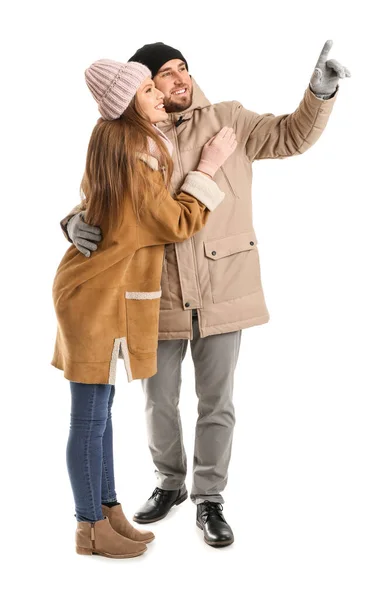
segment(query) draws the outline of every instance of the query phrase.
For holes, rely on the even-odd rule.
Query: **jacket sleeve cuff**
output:
[[[311,85],[309,85],[310,91],[318,98],[319,98],[323,100],[328,100],[334,97],[339,88],[338,84],[335,89],[332,93],[324,94],[314,92],[314,91],[311,87]]]
[[[339,89],[338,85],[335,91],[330,98],[324,99],[314,93],[311,89],[310,84],[305,93],[305,99],[310,105],[318,107],[318,106],[322,106],[325,108],[332,107],[338,95]]]
[[[224,198],[225,194],[221,191],[216,183],[205,175],[197,171],[190,171],[188,174],[181,188],[181,191],[193,196],[207,207],[211,211],[215,210]]]
[[[62,220],[60,223],[61,228],[63,233],[67,240],[71,243],[73,243],[73,242],[69,236],[68,231],[68,223],[70,219],[71,217],[72,219],[72,214],[68,219],[68,217]]]

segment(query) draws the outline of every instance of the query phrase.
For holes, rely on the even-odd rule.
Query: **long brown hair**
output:
[[[92,133],[89,143],[87,154],[85,171],[81,185],[81,192],[84,197],[83,203],[86,211],[85,222],[94,225],[101,225],[106,217],[110,228],[117,225],[122,219],[123,207],[126,197],[130,198],[136,215],[139,220],[143,204],[143,200],[149,189],[149,179],[146,175],[146,169],[138,158],[138,153],[148,153],[148,137],[152,138],[160,152],[159,166],[166,172],[165,181],[168,188],[172,176],[173,164],[166,147],[150,122],[143,114],[135,97],[120,118],[110,121],[99,119]]]

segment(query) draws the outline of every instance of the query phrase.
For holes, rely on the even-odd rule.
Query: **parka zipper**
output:
[[[176,127],[174,127],[174,134],[175,146],[176,154],[180,169],[180,174],[182,180],[183,177],[183,169],[181,160],[181,156],[179,151],[178,136]],[[178,269],[179,278],[180,282],[181,292],[183,291],[183,284],[181,276],[180,268],[176,248],[176,243],[175,248],[176,258]],[[193,258],[197,268],[198,269],[193,239],[190,240],[191,243]],[[200,291],[200,287],[198,277],[198,270],[196,270],[195,274],[198,294],[200,298],[201,296]],[[202,304],[202,298],[201,301]]]
[[[174,132],[175,148],[178,161],[179,163],[181,180],[183,177],[183,170],[180,153],[179,152],[178,138],[177,131],[176,127],[174,127]],[[173,124],[175,124],[174,121]]]

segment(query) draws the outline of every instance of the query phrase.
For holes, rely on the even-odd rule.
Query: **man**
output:
[[[158,371],[152,378],[142,381],[145,394],[149,446],[156,469],[158,484],[151,496],[133,518],[139,523],[149,523],[164,518],[172,507],[184,501],[188,496],[185,484],[187,465],[178,406],[181,381],[181,367],[189,340],[195,369],[196,392],[199,399],[194,456],[191,498],[197,506],[197,525],[203,530],[206,543],[213,546],[225,546],[234,543],[233,533],[222,512],[223,498],[221,494],[226,485],[234,425],[233,380],[238,357],[242,329],[268,322],[269,318],[261,285],[257,242],[252,223],[251,197],[252,161],[268,158],[283,158],[302,153],[315,143],[326,125],[334,103],[339,79],[350,76],[349,71],[337,62],[327,58],[332,42],[328,41],[324,46],[307,90],[297,110],[289,115],[256,114],[247,110],[238,102],[227,102],[211,105],[189,74],[187,61],[179,50],[160,43],[145,45],[129,60],[141,62],[150,68],[156,86],[164,95],[164,105],[170,117],[160,127],[174,144],[172,193],[178,189],[185,176],[197,164],[203,145],[223,126],[233,127],[238,140],[238,148],[215,176],[215,180],[226,195],[224,201],[211,216],[203,230],[185,242],[166,246],[161,285],[162,291],[159,328]],[[75,209],[61,223],[70,240],[87,256],[98,248],[96,243],[101,240],[100,230],[86,225]]]

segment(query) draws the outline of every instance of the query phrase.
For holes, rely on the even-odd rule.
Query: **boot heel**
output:
[[[76,550],[77,554],[84,555],[92,555],[92,550],[88,548],[84,548],[77,546],[76,545]]]

